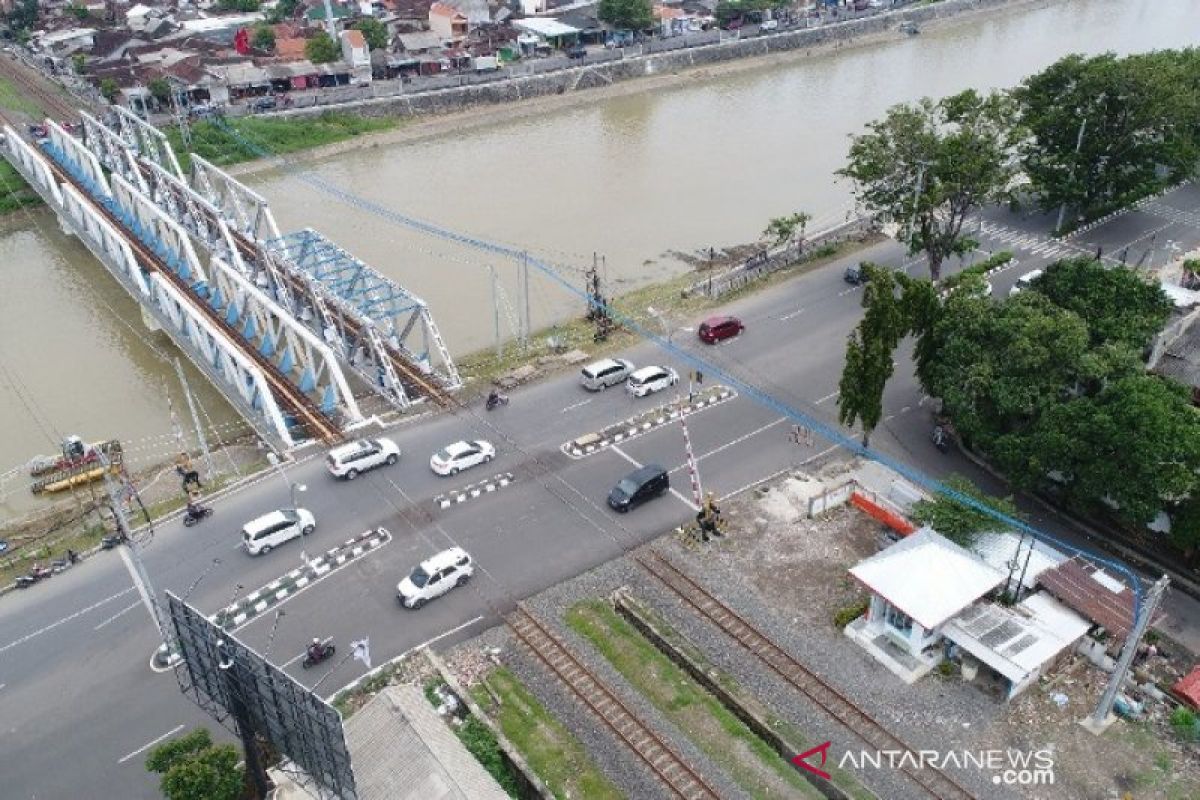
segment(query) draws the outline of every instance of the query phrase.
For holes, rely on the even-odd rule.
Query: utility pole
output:
[[[163,660],[168,664],[177,651],[170,627],[160,606],[141,557],[140,548],[133,537],[125,511],[122,497],[124,485],[119,489],[112,475],[111,462],[103,451],[97,447],[105,488],[121,539],[125,546],[118,548],[123,562],[163,642],[163,648],[159,652],[165,655]]]
[[[1083,117],[1077,136],[1077,140],[1074,152],[1076,157],[1079,155],[1082,145],[1087,124],[1087,118]],[[1064,201],[1060,206],[1055,228],[1056,233],[1061,231],[1066,213],[1066,202]],[[1069,173],[1071,181],[1073,180],[1075,171],[1075,165],[1073,162]]]
[[[611,319],[608,313],[607,304],[602,292],[598,261],[598,255],[593,253],[593,264],[586,275],[587,283],[588,310],[586,319],[595,323],[596,329],[593,339],[598,343],[606,340],[611,327]]]
[[[196,406],[184,373],[180,359],[176,356],[174,360],[175,369],[180,382],[188,405],[194,428],[208,471],[208,475],[210,482],[216,473],[211,454],[197,413]]]
[[[329,35],[337,44],[337,33],[334,21],[331,0],[324,0],[324,9],[326,21],[326,27]]]
[[[499,296],[498,277],[494,266],[488,265],[491,281],[491,293],[493,309],[494,333],[494,339],[496,358],[499,359],[502,357],[502,351],[500,323]]]
[[[242,674],[243,669],[230,654],[228,646],[223,638],[216,642],[220,660],[217,666],[223,673],[231,702],[229,710],[234,718],[242,743],[247,772],[251,778],[253,786],[253,797],[257,800],[266,800],[270,791],[270,785],[256,737],[256,733],[247,705],[243,688],[244,678]]]
[[[523,297],[523,345],[526,349],[530,346],[531,332],[531,315],[529,291],[529,264],[528,253],[523,250],[521,261],[521,273]]]
[[[1139,643],[1147,630],[1169,584],[1169,578],[1164,574],[1147,592],[1140,605],[1135,611],[1134,624],[1127,637],[1115,668],[1111,675],[1107,686],[1092,716],[1086,721],[1085,726],[1096,732],[1100,731],[1108,718],[1138,648]]]

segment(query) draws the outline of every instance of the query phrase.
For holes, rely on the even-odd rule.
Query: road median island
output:
[[[640,414],[609,426],[600,431],[587,434],[562,444],[560,448],[564,454],[574,459],[580,459],[672,423],[680,418],[680,403],[670,402],[648,410]],[[687,402],[682,405],[684,417],[735,398],[738,394],[732,389],[719,384],[693,393]]]

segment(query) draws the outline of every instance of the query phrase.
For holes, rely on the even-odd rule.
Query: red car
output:
[[[701,323],[698,329],[699,338],[706,343],[713,344],[738,335],[746,328],[739,318],[731,316],[716,316],[708,319]]]

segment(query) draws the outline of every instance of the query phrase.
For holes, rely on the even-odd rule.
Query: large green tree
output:
[[[936,532],[965,547],[969,547],[976,535],[984,532],[1004,530],[1007,526],[996,517],[1000,515],[1018,520],[1020,516],[1011,497],[999,498],[986,494],[964,476],[955,474],[941,481],[949,491],[930,500],[920,500],[912,506],[911,515],[914,521],[932,527]],[[974,503],[958,500],[959,496],[966,498]]]
[[[269,52],[274,51],[276,44],[276,36],[274,30],[270,25],[265,24],[261,24],[254,27],[251,42],[252,47],[258,50]]]
[[[650,0],[600,0],[598,8],[598,16],[600,20],[609,24],[616,28],[638,31],[650,28],[654,23],[652,6]]]
[[[1014,93],[1020,108],[1020,121],[1028,136],[1022,149],[1024,168],[1044,209],[1072,208],[1080,218],[1092,218],[1148,194],[1159,187],[1194,174],[1200,152],[1197,117],[1200,112],[1200,84],[1196,75],[1196,52],[1162,51],[1120,58],[1111,53],[1093,57],[1070,55],[1027,79]]]
[[[898,287],[892,271],[864,261],[861,267],[864,283],[862,304],[865,312],[860,324],[848,339],[845,363],[839,385],[838,406],[840,423],[851,427],[857,422],[861,425],[863,447],[869,446],[870,435],[883,416],[882,402],[884,389],[894,370],[894,350],[908,331],[908,319],[897,291]]]
[[[1189,393],[1179,384],[1150,375],[1130,375],[1113,383],[1094,396],[1080,397],[1049,407],[1025,436],[1031,458],[1028,467],[1018,462],[1007,465],[1009,473],[1024,486],[1046,485],[1046,477],[1052,473],[1058,491],[1076,504],[1095,507],[1106,500],[1115,505],[1118,514],[1133,524],[1149,524],[1160,511],[1200,491],[1200,416],[1189,401]]]
[[[317,33],[305,42],[305,54],[307,59],[315,64],[328,63],[338,60],[341,55],[338,45],[326,32],[322,31]]]
[[[373,18],[365,18],[355,23],[353,27],[361,31],[368,46],[369,50],[387,50],[389,39],[386,25]]]
[[[857,202],[870,213],[899,226],[898,236],[912,254],[925,253],[931,277],[939,281],[943,262],[952,255],[965,253],[976,245],[962,231],[967,216],[984,205],[1006,199],[1014,170],[1011,157],[1016,141],[1013,125],[1014,105],[1006,95],[994,93],[984,97],[970,90],[935,102],[926,98],[914,104],[900,104],[889,109],[886,116],[869,124],[867,132],[853,137],[846,167],[838,173],[853,180]]]
[[[1089,256],[1055,262],[1034,282],[1034,288],[1059,306],[1076,312],[1088,325],[1092,346],[1099,346],[1110,343],[1132,347],[1141,351],[1162,328],[1170,314],[1171,302],[1158,284],[1150,282],[1134,270],[1120,267],[1107,267]]]
[[[197,728],[184,736],[157,746],[150,753],[146,762],[147,770],[161,775],[160,786],[167,800],[238,800],[242,795],[245,784],[244,770],[239,766],[239,753],[231,744],[214,745],[207,729]]]

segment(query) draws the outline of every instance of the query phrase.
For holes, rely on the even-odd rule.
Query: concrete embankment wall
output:
[[[328,111],[346,111],[368,116],[419,116],[448,113],[483,105],[492,105],[555,95],[740,59],[810,48],[824,47],[893,30],[903,23],[912,22],[918,25],[968,12],[991,9],[1029,0],[944,0],[933,4],[855,19],[842,23],[668,51],[581,66],[544,74],[536,74],[479,84],[292,110],[279,115],[300,118],[320,115]]]

